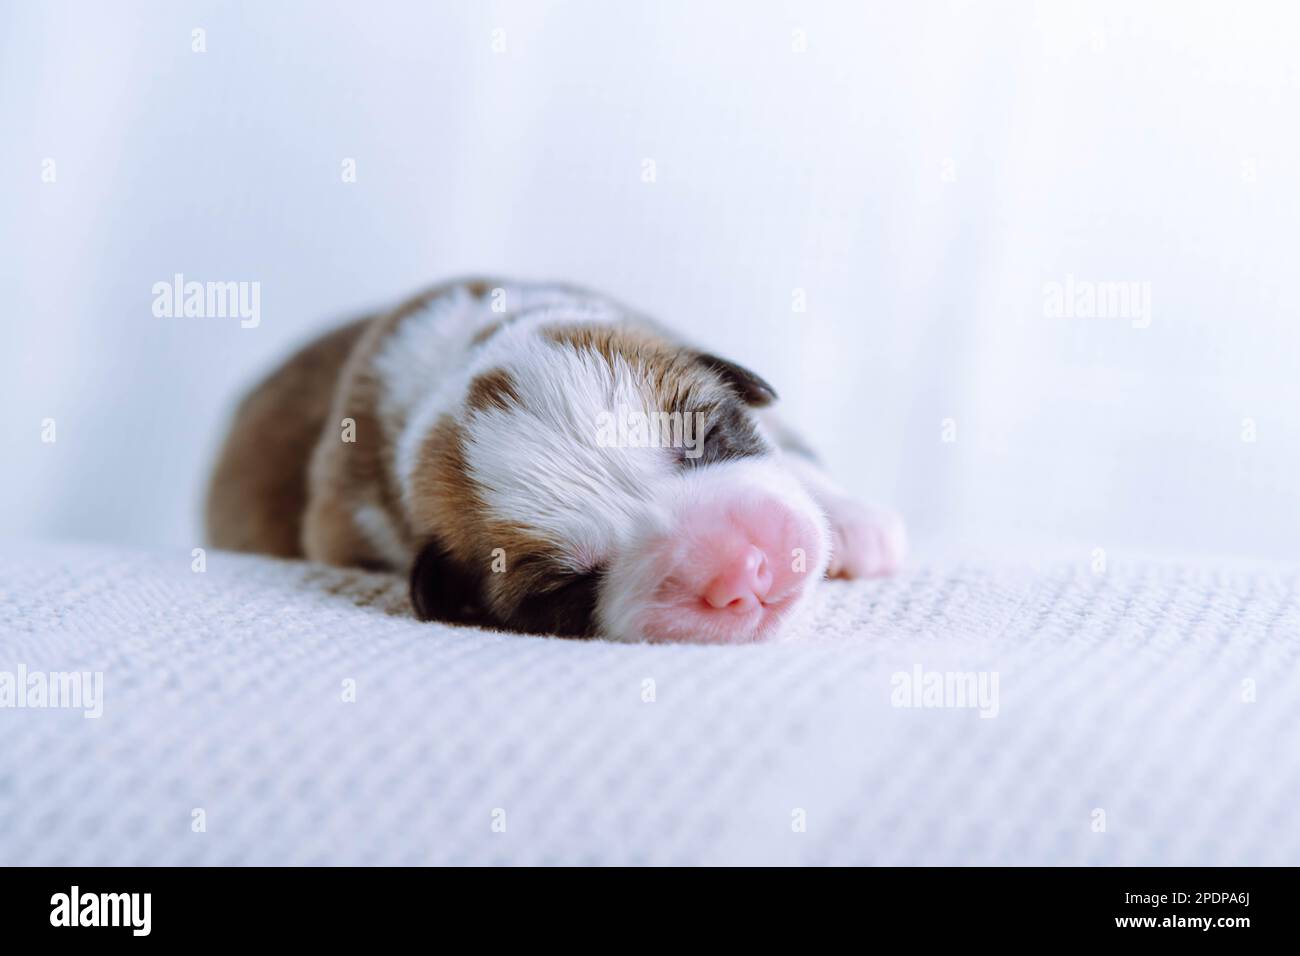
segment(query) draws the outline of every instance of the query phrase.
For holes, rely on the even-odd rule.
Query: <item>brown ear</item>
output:
[[[700,353],[698,357],[701,362],[724,379],[727,383],[746,404],[755,407],[763,407],[769,405],[777,399],[777,393],[769,383],[755,373],[744,367],[712,354]]]
[[[454,623],[476,623],[482,619],[479,584],[478,580],[461,568],[437,542],[431,542],[422,549],[416,559],[410,573],[410,599],[418,619],[422,621],[438,621]]]

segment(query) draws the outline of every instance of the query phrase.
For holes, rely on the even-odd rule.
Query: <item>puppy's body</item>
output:
[[[743,640],[769,633],[801,605],[825,573],[853,576],[890,572],[901,557],[902,526],[888,513],[864,510],[839,493],[765,407],[776,396],[765,382],[738,366],[683,345],[647,319],[602,296],[567,286],[467,281],[440,286],[389,312],[346,325],[305,347],[243,400],[214,472],[206,515],[210,540],[217,547],[355,566],[411,571],[413,600],[420,616],[560,634],[667,640]],[[600,424],[631,411],[702,423],[698,448],[609,441]]]

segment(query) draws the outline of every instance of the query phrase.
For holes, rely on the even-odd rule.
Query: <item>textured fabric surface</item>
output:
[[[209,551],[204,573],[192,572],[189,552],[139,553],[88,546],[10,544],[0,547],[0,670],[103,672],[103,716],[90,720],[74,709],[0,708],[0,864],[509,863],[1300,864],[1300,608],[1296,568],[1114,564],[1098,575],[1086,564],[962,565],[913,569],[893,581],[827,585],[804,628],[777,643],[738,647],[656,647],[574,642],[423,625],[411,619],[399,579]],[[997,676],[996,715],[988,708],[899,706],[900,677],[917,670]]]

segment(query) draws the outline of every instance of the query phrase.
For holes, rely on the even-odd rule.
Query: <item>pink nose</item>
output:
[[[760,606],[772,588],[773,577],[766,553],[756,545],[748,544],[740,550],[728,556],[724,564],[706,585],[701,595],[704,601],[711,607],[718,610],[729,610],[738,613],[747,613]]]

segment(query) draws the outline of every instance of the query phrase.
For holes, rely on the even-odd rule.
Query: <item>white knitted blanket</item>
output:
[[[62,671],[101,674],[100,717],[11,697],[0,710],[0,864],[561,863],[1300,864],[1300,571],[1284,567],[1219,568],[1136,565],[961,566],[913,569],[894,581],[828,585],[802,632],[778,643],[738,647],[630,646],[516,636],[422,624],[411,619],[399,579],[210,551],[199,574],[187,552],[143,554],[97,546],[0,545],[0,691]]]

